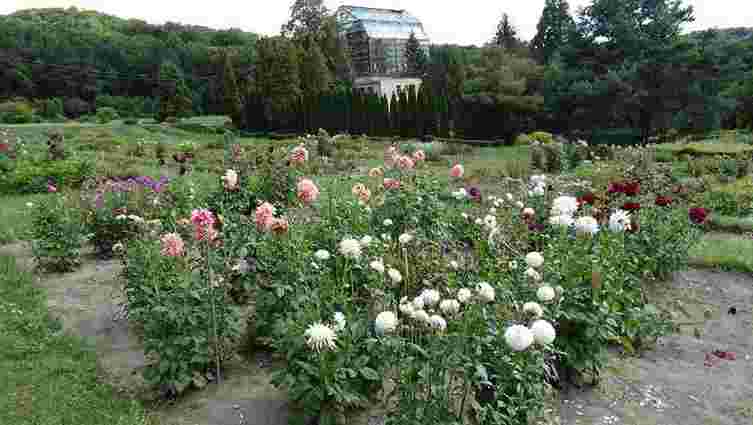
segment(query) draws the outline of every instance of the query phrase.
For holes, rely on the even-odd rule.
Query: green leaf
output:
[[[378,373],[374,369],[367,367],[365,367],[360,370],[361,375],[366,379],[373,381],[378,381],[380,378]]]

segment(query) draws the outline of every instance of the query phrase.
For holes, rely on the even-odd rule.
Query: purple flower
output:
[[[543,224],[539,223],[531,223],[528,225],[529,231],[536,232],[540,232],[544,231],[545,227]]]
[[[481,199],[481,193],[479,188],[475,187],[470,187],[472,188],[469,188],[467,192],[468,192],[470,198],[475,201],[480,201]]]

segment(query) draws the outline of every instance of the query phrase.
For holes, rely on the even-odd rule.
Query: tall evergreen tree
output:
[[[317,96],[328,89],[331,82],[331,75],[326,63],[326,59],[323,54],[318,44],[312,41],[307,45],[310,46],[302,51],[302,57],[300,63],[300,70],[301,88],[304,96]]]
[[[298,48],[288,39],[281,37],[270,37],[260,39],[257,45],[257,63],[253,77],[252,93],[259,98],[267,121],[274,126],[281,126],[292,125],[293,119],[292,115],[298,105],[301,92],[299,54]]]
[[[242,107],[239,88],[233,64],[230,55],[225,51],[225,59],[223,69],[223,97],[225,109],[225,113],[231,117],[233,124],[237,127],[242,127]]]
[[[517,37],[517,30],[513,25],[507,13],[504,12],[498,24],[494,39],[494,44],[501,48],[512,49],[520,45],[520,41]]]
[[[546,0],[545,6],[537,26],[537,32],[531,43],[531,47],[537,59],[542,63],[548,64],[556,53],[567,43],[568,36],[575,28],[575,23],[569,12],[569,5],[567,0]]]
[[[416,38],[415,33],[412,32],[406,43],[405,58],[407,67],[407,71],[410,76],[422,77],[426,71],[427,61],[426,53],[420,44],[419,40]]]
[[[183,117],[190,113],[192,106],[192,101],[191,94],[182,77],[177,66],[171,62],[163,62],[160,67],[158,91],[159,93],[159,108],[156,118],[158,122],[163,122],[169,117]]]

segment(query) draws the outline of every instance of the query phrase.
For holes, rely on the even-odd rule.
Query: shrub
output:
[[[81,247],[84,239],[81,218],[78,210],[70,205],[66,205],[64,196],[60,194],[54,194],[49,198],[39,202],[41,204],[31,210],[32,221],[31,233],[32,243],[32,250],[35,260],[40,268],[50,271],[63,272],[71,271],[80,265],[81,255]]]
[[[123,120],[123,123],[126,125],[138,125],[139,121],[138,119],[134,118],[127,118]]]
[[[66,116],[73,118],[77,118],[82,116],[90,111],[90,105],[85,101],[79,98],[67,98],[64,102],[63,106]]]
[[[7,103],[0,105],[0,117],[2,118],[1,122],[8,124],[25,124],[33,122],[33,110],[31,105],[26,102],[7,102]]]
[[[528,135],[521,133],[516,136],[513,143],[516,146],[526,145],[526,146],[531,144],[532,140]]]
[[[60,187],[78,187],[85,179],[94,173],[94,165],[90,161],[70,159],[72,160],[53,161],[19,160],[11,172],[0,174],[0,192],[8,194],[17,193],[43,193],[47,191],[47,184],[51,181]]]
[[[227,300],[223,287],[214,287],[205,281],[208,270],[200,269],[194,274],[188,257],[171,257],[160,254],[160,242],[136,240],[128,245],[124,271],[129,317],[143,325],[144,352],[154,361],[143,371],[147,382],[161,389],[166,396],[174,396],[182,393],[191,385],[201,388],[207,383],[206,373],[215,363],[217,356],[225,360],[232,355],[231,344],[239,335],[239,313]],[[202,254],[194,253],[199,259],[212,253],[202,250]],[[216,267],[213,259],[209,258],[210,267]]]
[[[101,124],[105,124],[110,122],[118,118],[119,116],[117,112],[114,108],[110,107],[102,107],[97,109],[96,114],[97,122]]]
[[[537,141],[543,144],[550,144],[554,143],[554,139],[553,134],[541,131],[537,131],[529,134],[528,137],[530,140]]]

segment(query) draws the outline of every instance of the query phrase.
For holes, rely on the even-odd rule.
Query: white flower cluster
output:
[[[504,205],[504,200],[493,195],[488,196],[488,200],[492,203],[493,207],[490,209],[490,213],[494,214],[495,213],[497,208],[502,208]]]
[[[320,323],[316,323],[308,327],[304,334],[307,344],[311,350],[318,352],[329,350],[336,350],[336,342],[337,336],[335,330],[330,326]]]
[[[629,212],[619,209],[611,214],[609,221],[609,230],[613,232],[623,232],[630,229],[631,223],[630,216]]]
[[[362,249],[361,244],[359,240],[348,238],[341,241],[339,245],[339,250],[340,254],[347,258],[356,260],[360,259],[362,253]]]
[[[511,349],[518,352],[526,350],[535,343],[542,346],[553,343],[556,337],[556,332],[553,326],[547,320],[536,320],[531,324],[530,328],[522,325],[514,325],[509,327],[506,331],[504,336],[506,342]]]
[[[547,185],[546,180],[546,175],[534,175],[530,177],[530,180],[532,188],[529,192],[529,196],[542,196],[545,194]]]
[[[598,223],[594,217],[590,216],[585,216],[578,218],[575,223],[576,234],[580,235],[595,236],[599,231],[599,227]]]

